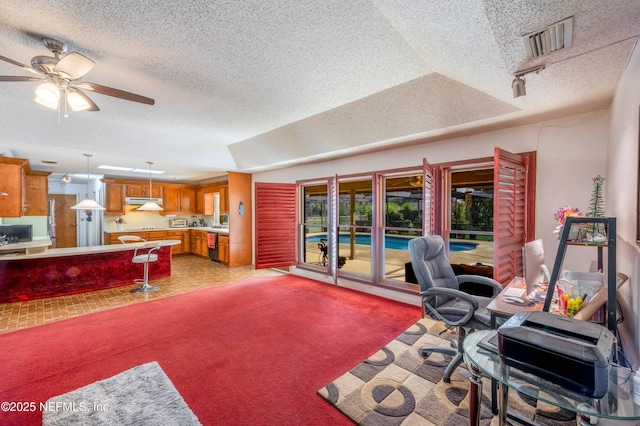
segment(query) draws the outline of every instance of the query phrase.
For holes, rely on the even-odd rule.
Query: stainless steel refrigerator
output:
[[[50,238],[52,242],[52,248],[56,248],[56,232],[55,209],[55,199],[50,198],[48,199],[47,222],[47,231]]]

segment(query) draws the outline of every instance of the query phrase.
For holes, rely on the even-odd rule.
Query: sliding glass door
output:
[[[408,265],[410,261],[408,250],[408,241],[423,234],[424,196],[424,185],[423,174],[414,172],[407,174],[382,175],[382,192],[384,196],[383,208],[384,212],[381,223],[381,242],[380,261],[381,275],[385,282],[399,284],[407,281]]]
[[[399,288],[413,285],[407,281],[407,266],[410,262],[408,251],[408,240],[423,235],[423,226],[429,222],[424,216],[425,202],[425,186],[430,177],[418,169],[368,175],[329,178],[324,182],[300,183],[301,205],[301,235],[303,239],[300,266],[320,271],[331,276],[336,281],[341,278]]]
[[[375,241],[374,228],[374,188],[372,176],[363,177],[337,178],[337,196],[338,250],[337,267],[339,275],[359,277],[363,279],[371,280],[373,269],[373,241]]]
[[[329,194],[329,182],[321,182],[319,183],[312,183],[301,186],[301,214],[298,216],[302,219],[299,225],[300,229],[301,243],[301,260],[304,265],[322,269],[326,271],[329,265],[328,238],[328,232],[330,227],[329,206],[330,201]]]

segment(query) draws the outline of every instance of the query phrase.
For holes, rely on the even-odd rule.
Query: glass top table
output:
[[[482,383],[481,377],[486,376],[496,380],[501,384],[498,399],[498,412],[500,424],[506,424],[506,415],[522,420],[519,416],[507,413],[508,387],[521,393],[552,405],[589,416],[622,420],[640,420],[640,407],[633,402],[633,371],[623,367],[611,365],[609,369],[608,391],[603,398],[596,399],[571,391],[551,382],[502,363],[497,353],[479,346],[480,341],[496,330],[476,331],[466,336],[464,343],[464,359],[471,372],[470,399],[470,424],[479,424],[480,403]]]

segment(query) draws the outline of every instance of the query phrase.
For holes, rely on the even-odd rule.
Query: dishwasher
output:
[[[213,233],[209,232],[211,233],[207,233],[207,241],[209,258],[213,261],[219,262],[218,253],[218,233]]]

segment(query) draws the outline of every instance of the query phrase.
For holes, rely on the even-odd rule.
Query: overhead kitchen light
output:
[[[526,81],[524,78],[525,75],[533,72],[538,73],[544,69],[545,65],[535,67],[519,71],[514,74],[514,79],[512,82],[512,87],[514,99],[526,96]]]
[[[124,171],[138,173],[144,173],[161,174],[165,173],[165,171],[157,170],[151,170],[127,167],[117,166],[104,165],[100,165],[97,169],[113,170],[120,171]]]
[[[149,165],[149,201],[146,202],[140,207],[136,210],[145,211],[160,211],[165,210],[152,200],[152,177],[151,179],[152,172],[151,167],[153,163],[151,162],[147,162]]]
[[[90,177],[89,168],[89,160],[92,155],[90,154],[83,154],[87,159],[87,189],[86,198],[79,203],[71,207],[71,209],[78,210],[105,210],[105,208],[100,205],[94,200],[89,197],[89,181]]]
[[[71,182],[71,178],[69,174],[66,174],[61,178],[62,182],[67,183]]]

